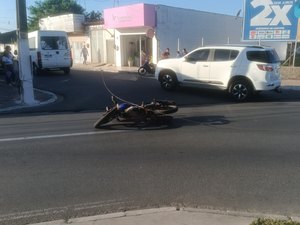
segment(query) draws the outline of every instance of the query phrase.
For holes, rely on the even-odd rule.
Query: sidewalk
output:
[[[56,101],[57,100],[57,96],[53,93],[47,91],[36,89],[34,89],[34,94],[36,102],[36,104],[30,105],[26,105],[22,100],[17,88],[16,87],[8,86],[5,82],[5,81],[1,79],[2,77],[0,79],[0,113],[3,112],[7,112],[12,111],[18,109],[39,106],[52,103]]]
[[[28,105],[24,104],[18,93],[18,91],[15,87],[7,86],[5,82],[3,77],[1,74],[0,79],[0,113],[8,112],[19,109],[32,107],[39,106],[55,102],[57,99],[56,95],[53,93],[38,89],[34,89],[34,94],[37,104],[32,105]],[[100,71],[102,70],[107,72],[118,73],[118,72],[125,73],[137,73],[138,67],[116,67],[112,65],[106,64],[89,64],[85,65],[81,64],[75,64],[72,69],[75,70],[83,70]],[[300,92],[300,79],[283,79],[282,82],[282,89],[299,90]]]
[[[81,63],[79,64],[74,64],[72,68],[72,69],[77,70],[84,70],[99,71],[103,70],[101,71],[116,73],[120,72],[121,73],[137,73],[139,67],[131,66],[133,67],[117,67],[111,64],[97,63],[81,64]]]
[[[182,208],[178,209],[174,207],[167,208],[161,208],[131,211],[86,217],[78,218],[73,218],[66,220],[60,220],[35,224],[30,225],[63,225],[67,224],[82,225],[249,225],[258,218],[270,218],[274,219],[287,220],[288,217],[273,215],[252,214],[252,213],[235,212],[212,210],[189,208]],[[292,221],[299,221],[300,217],[292,217]]]
[[[38,89],[34,89],[34,96],[37,104],[32,105],[28,105],[24,104],[18,92],[17,88],[9,86],[5,83],[4,75],[0,73],[0,113],[10,112],[14,110],[39,106],[52,103],[57,100],[57,96],[53,93],[43,90]],[[83,70],[100,71],[102,70],[108,72],[116,73],[120,72],[129,73],[137,73],[137,67],[126,67],[118,68],[112,65],[108,64],[76,64],[71,68],[74,70]]]

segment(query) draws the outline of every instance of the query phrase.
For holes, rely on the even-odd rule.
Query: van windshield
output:
[[[42,36],[41,39],[41,48],[44,50],[64,50],[68,49],[68,46],[66,37],[62,36]]]

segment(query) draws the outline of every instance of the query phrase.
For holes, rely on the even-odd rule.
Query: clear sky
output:
[[[219,13],[231,15],[236,15],[241,8],[242,10],[244,0],[77,0],[78,5],[79,4],[89,12],[93,10],[103,12],[103,9],[110,8],[117,6],[121,6],[138,3],[159,4],[177,7],[184,8],[193,9],[203,11]],[[16,0],[0,0],[0,32],[7,32],[16,29],[16,8],[15,4]],[[27,7],[34,4],[36,0],[26,0]]]

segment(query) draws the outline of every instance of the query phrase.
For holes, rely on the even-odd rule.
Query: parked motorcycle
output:
[[[144,76],[148,73],[149,74],[154,74],[155,72],[155,66],[152,62],[151,64],[148,60],[138,69],[138,74],[142,76]]]
[[[141,103],[143,104],[139,105],[124,102],[120,104],[116,102],[114,97],[112,97],[113,106],[110,108],[107,107],[105,112],[100,119],[97,120],[94,125],[95,128],[101,128],[101,126],[110,122],[115,119],[120,122],[132,122],[135,124],[146,124],[149,122],[157,121],[164,117],[168,114],[175,113],[178,109],[178,107],[174,101],[164,100],[154,100],[147,104]]]

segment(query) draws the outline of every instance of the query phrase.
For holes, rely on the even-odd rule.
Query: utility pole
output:
[[[22,98],[23,104],[32,105],[39,103],[35,100],[34,95],[31,68],[30,56],[28,40],[27,14],[26,9],[26,0],[16,0],[17,16],[17,29],[18,49],[19,69],[19,73],[20,79],[22,82]]]
[[[114,0],[114,7],[116,7],[116,5],[119,6],[119,0]]]

